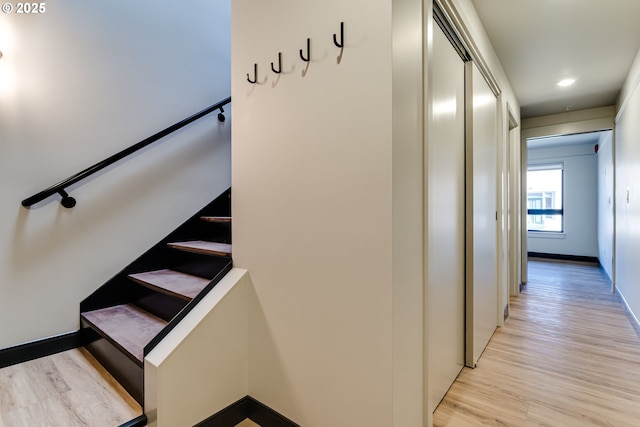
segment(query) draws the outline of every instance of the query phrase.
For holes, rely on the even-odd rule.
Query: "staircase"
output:
[[[80,304],[81,331],[83,344],[123,387],[143,406],[143,366],[144,356],[152,350],[224,276],[232,268],[231,245],[230,189],[229,189],[102,286]]]

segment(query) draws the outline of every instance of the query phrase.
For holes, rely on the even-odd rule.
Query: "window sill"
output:
[[[566,232],[555,232],[542,231],[538,232],[528,232],[528,238],[545,239],[565,239],[566,234],[564,233]]]

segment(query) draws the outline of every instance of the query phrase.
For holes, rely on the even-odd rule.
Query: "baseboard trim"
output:
[[[77,331],[28,343],[0,350],[0,368],[2,368],[40,358],[82,346],[79,330]]]
[[[147,418],[145,414],[143,414],[117,427],[142,427],[146,426],[148,422]]]
[[[558,254],[554,254],[534,252],[528,252],[528,257],[548,259],[557,260],[572,261],[593,263],[600,264],[598,257],[582,256],[572,255]]]
[[[608,272],[607,271],[607,270],[600,260],[598,258],[598,261],[600,268],[603,272],[611,284],[613,281],[611,277],[610,277]]]
[[[635,315],[631,309],[626,299],[622,293],[616,288],[615,290],[615,294],[618,298],[618,299],[625,309],[625,313],[629,321],[639,337],[640,335],[640,321]]]
[[[250,396],[247,396],[230,405],[226,408],[197,424],[193,427],[227,427],[235,425],[248,418],[257,423],[262,427],[300,427],[299,425],[273,410]]]

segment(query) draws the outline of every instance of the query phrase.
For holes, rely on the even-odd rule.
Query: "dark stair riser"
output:
[[[167,264],[160,268],[169,268],[184,273],[211,279],[217,275],[219,271],[227,265],[229,259],[222,257],[212,257],[208,255],[189,253],[174,250],[175,254],[173,259],[180,260],[180,263]],[[148,269],[144,271],[149,271],[154,269]]]
[[[116,275],[81,303],[81,312],[97,321],[100,315],[112,310],[102,310],[112,306],[116,313],[127,307],[113,307],[125,304],[133,304],[130,309],[142,309],[168,322],[166,326],[144,347],[144,356],[153,349],[223,277],[232,267],[231,256],[216,256],[187,252],[170,248],[167,243],[195,240],[207,240],[220,243],[231,243],[231,222],[203,221],[202,216],[230,216],[230,189],[214,201]],[[92,325],[81,313],[82,337],[86,347],[113,375],[138,402],[143,404],[143,362],[136,357],[122,351],[123,345],[119,344],[106,332],[101,331],[98,325]],[[140,283],[128,277],[129,274],[147,272],[162,269],[169,269],[201,277],[210,281],[203,291],[191,301]],[[128,342],[132,342],[130,336],[121,334],[121,329],[110,328]],[[101,309],[94,314],[86,313]]]
[[[211,229],[216,229],[227,226],[220,224],[209,224],[200,219],[204,216],[230,216],[230,190],[227,190],[212,202],[130,264],[99,288],[91,295],[81,302],[80,311],[84,312],[117,304],[128,302],[128,274],[160,269],[169,268],[207,278],[212,278],[216,276],[218,271],[228,263],[226,259],[216,259],[207,255],[192,254],[171,249],[167,245],[171,242],[201,239],[203,235]],[[231,240],[230,234],[230,227],[222,234],[229,235],[225,240]]]
[[[121,271],[104,286],[95,291],[91,296],[81,303],[81,313],[109,306],[130,302],[147,297],[151,291],[131,280],[127,275],[157,269],[168,268],[185,273],[210,279],[216,276],[228,263],[228,258],[222,257],[213,257],[209,255],[190,253],[169,248],[164,244],[163,250],[172,253],[160,256],[153,262],[135,263]],[[153,258],[153,254],[147,255]]]
[[[135,301],[135,304],[139,307],[160,318],[165,320],[168,322],[175,317],[178,313],[184,309],[187,304],[186,301],[161,293],[152,291],[152,293],[146,297]]]
[[[175,328],[179,323],[208,293],[224,276],[234,267],[230,258],[224,268],[222,268],[218,274],[204,290],[196,297],[187,304],[184,309],[179,312],[160,333],[145,346],[144,353],[145,357],[173,328]]]
[[[167,321],[171,320],[178,313],[186,306],[187,302],[167,295],[161,294],[147,287],[141,285],[133,281],[126,277],[119,277],[111,282],[111,288],[107,289],[101,289],[97,295],[102,297],[99,304],[92,305],[87,303],[86,309],[81,311],[83,313],[111,306],[129,303],[132,303]]]
[[[143,367],[137,362],[133,360],[124,353],[110,340],[106,339],[95,331],[86,321],[81,320],[81,333],[85,348],[97,359],[100,363],[125,389],[136,401],[142,404],[144,399],[143,388]]]
[[[96,358],[132,396],[137,401],[142,405],[144,404],[143,385],[143,363],[130,356],[108,335],[97,332],[90,323],[83,319],[81,314],[82,337],[84,345]],[[182,309],[173,316],[166,327],[161,331],[145,346],[144,351],[145,356],[189,313],[191,308],[195,307],[206,295],[232,268],[232,261],[227,259],[227,264],[200,294],[188,303],[177,299],[173,299],[183,305]],[[158,293],[155,297],[161,297]],[[158,309],[154,306],[153,311]]]

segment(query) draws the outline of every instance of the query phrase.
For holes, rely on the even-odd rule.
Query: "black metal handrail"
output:
[[[66,208],[73,208],[76,204],[76,200],[67,193],[66,188],[115,163],[164,137],[179,129],[212,112],[219,110],[218,120],[223,123],[225,119],[223,106],[231,102],[231,96],[202,110],[183,120],[123,150],[92,166],[81,171],[34,195],[23,200],[21,205],[27,208],[53,195],[58,194],[62,197],[61,204]]]

